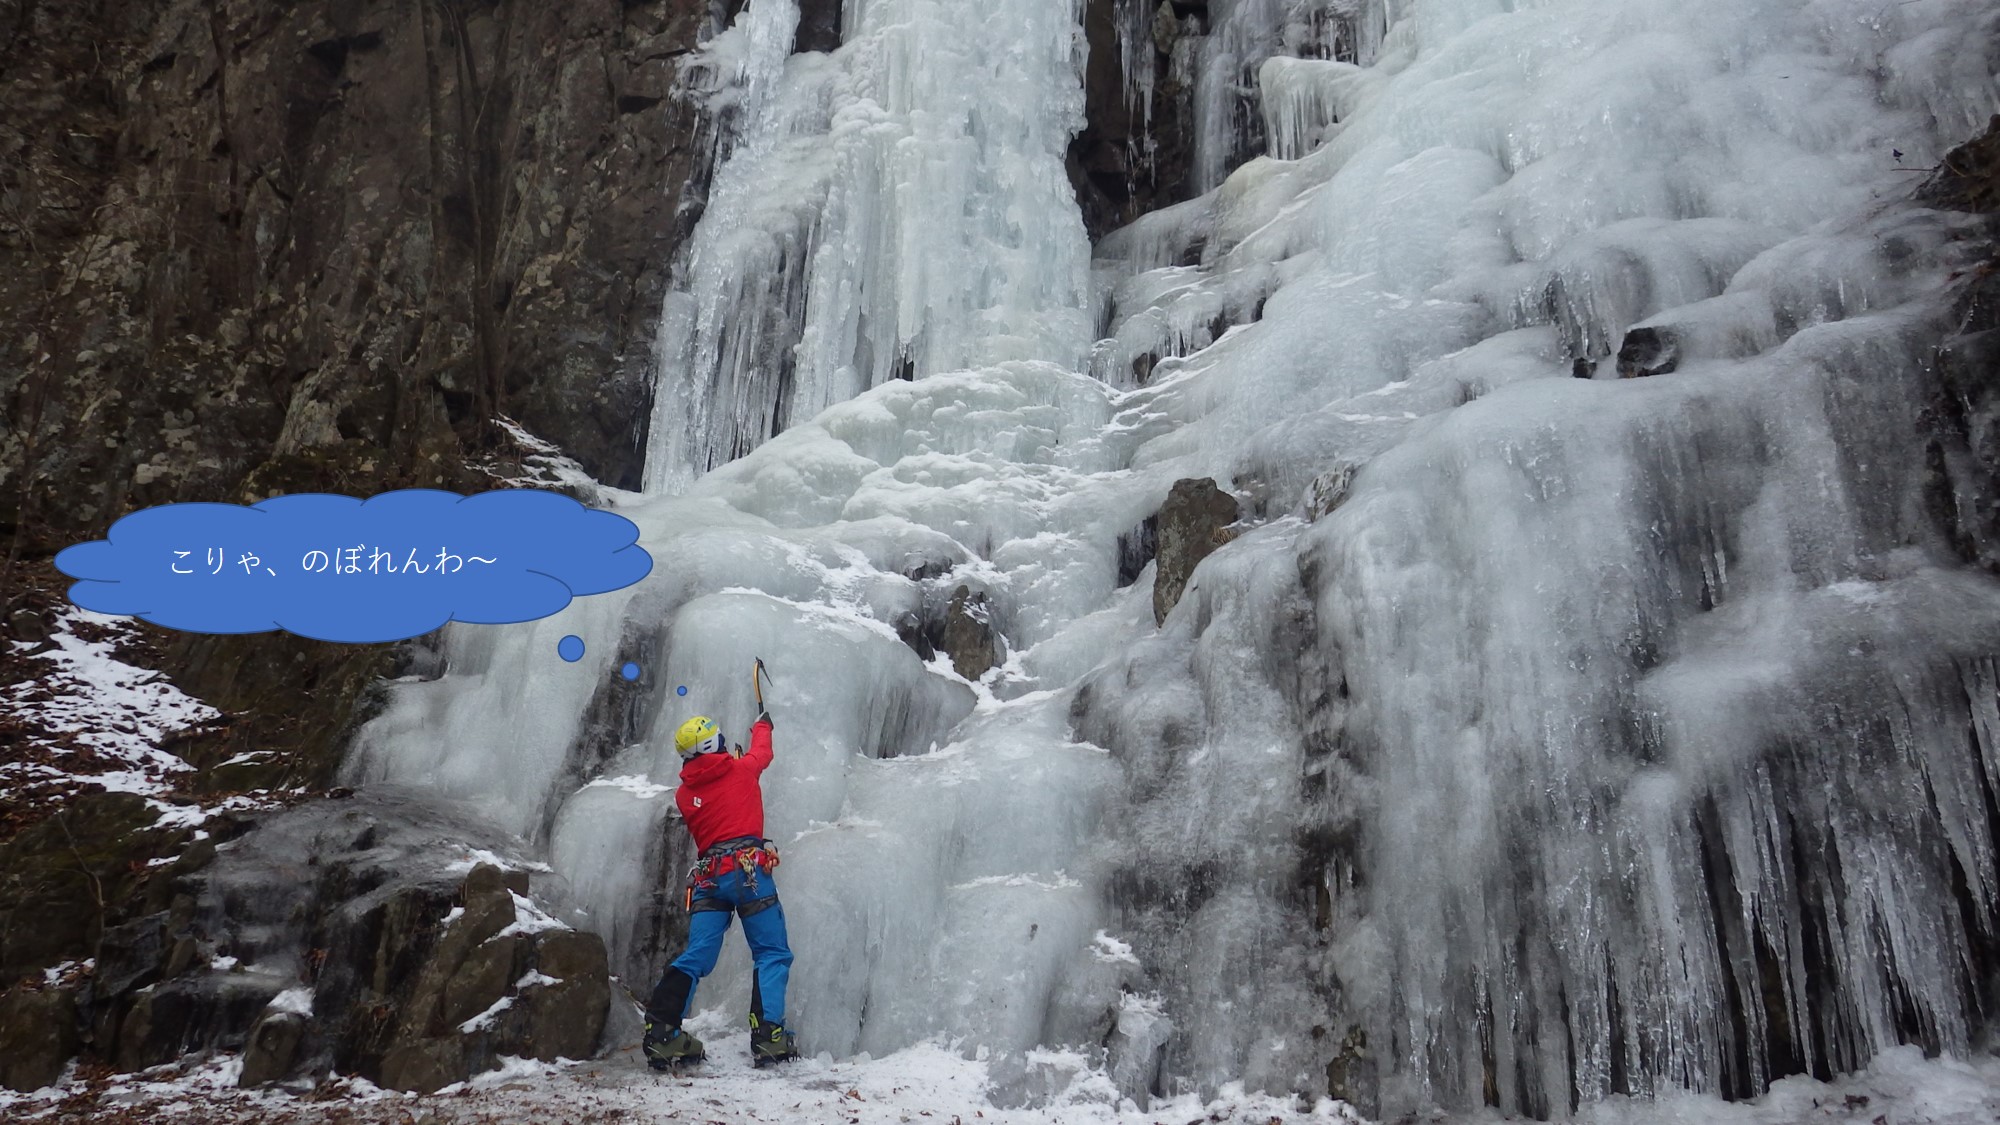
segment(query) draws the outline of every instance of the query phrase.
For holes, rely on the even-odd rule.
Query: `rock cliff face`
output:
[[[0,438],[0,529],[31,555],[147,504],[325,488],[467,484],[463,462],[506,443],[491,421],[503,413],[562,447],[605,483],[636,484],[651,337],[667,265],[685,219],[682,188],[701,163],[694,119],[671,95],[677,58],[694,47],[711,14],[705,0],[522,2],[321,2],[276,6],[237,0],[183,0],[162,4],[0,2],[0,314],[0,398],[11,421]]]

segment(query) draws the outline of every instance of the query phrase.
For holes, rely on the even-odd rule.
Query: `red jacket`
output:
[[[725,753],[700,754],[684,763],[675,802],[700,852],[716,843],[744,836],[763,838],[763,808],[759,775],[773,762],[772,725],[761,721],[751,726],[749,751],[740,759]]]

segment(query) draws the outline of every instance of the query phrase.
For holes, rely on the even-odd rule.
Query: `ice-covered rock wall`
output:
[[[667,318],[664,379],[654,482],[701,478],[624,502],[659,564],[648,582],[533,625],[450,632],[447,676],[402,686],[359,743],[354,776],[433,785],[539,844],[629,976],[655,972],[674,923],[658,902],[687,856],[670,808],[673,727],[691,711],[746,725],[753,655],[771,664],[779,756],[765,786],[797,956],[794,1020],[811,1050],[880,1052],[937,1034],[1004,1053],[1025,1092],[1058,1045],[1092,1050],[1132,1094],[1194,1081],[1336,1092],[1386,1109],[1482,1104],[1547,1115],[1617,1092],[1751,1093],[1776,1073],[1853,1067],[1899,1041],[1963,1052],[1985,1021],[1981,975],[1994,967],[2000,583],[1962,568],[1926,515],[1918,419],[1952,272],[1974,252],[1973,223],[1908,205],[1909,178],[1999,107],[1987,54],[2000,25],[1979,0],[1548,0],[1403,0],[1311,5],[1352,58],[1251,60],[1279,153],[1233,169],[1215,190],[1107,237],[1092,267],[1104,307],[1088,308],[1075,206],[1062,196],[1059,150],[1076,113],[1076,9],[1068,0],[849,3],[846,44],[830,55],[762,56],[758,29],[788,8],[753,0],[730,44],[744,117]],[[1151,564],[1132,574],[1139,524],[1187,477],[1219,480],[1247,513],[1156,626]],[[982,595],[1004,659],[975,685],[917,641],[964,588]],[[731,960],[701,1001],[740,1012],[748,990]],[[592,646],[578,665],[553,657],[567,632]],[[1093,314],[1110,326],[1084,363]]]

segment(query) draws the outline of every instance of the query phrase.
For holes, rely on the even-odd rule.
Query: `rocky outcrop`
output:
[[[205,911],[227,932],[231,950],[268,964],[273,946],[305,964],[311,1018],[287,1053],[281,1038],[255,1073],[246,1066],[243,1083],[328,1067],[390,1088],[430,1091],[493,1067],[501,1055],[546,1059],[590,1057],[596,1051],[610,1000],[609,968],[601,938],[569,929],[542,911],[530,895],[529,872],[481,863],[466,871],[455,859],[480,830],[419,807],[363,795],[344,813],[314,807],[295,810],[260,828],[241,862],[221,865],[204,894]],[[318,882],[300,921],[270,919],[278,911],[302,912],[270,887],[300,853],[317,860]]]
[[[1948,153],[1933,173],[1917,191],[1916,200],[1922,205],[1944,209],[2000,215],[2000,113],[1991,118],[1986,132]]]
[[[1237,500],[1207,477],[1177,480],[1156,517],[1157,541],[1153,603],[1156,622],[1161,624],[1180,599],[1196,566],[1209,554],[1235,537],[1232,527],[1241,516]]]
[[[954,591],[945,611],[938,648],[949,656],[956,672],[965,679],[977,681],[998,663],[999,649],[985,593],[960,584]]]
[[[486,864],[480,825],[395,798],[365,795],[308,804],[272,815],[221,848],[196,844],[128,898],[134,917],[103,927],[93,964],[31,979],[0,999],[0,1082],[22,1090],[46,1085],[80,1049],[123,1070],[138,1070],[211,1048],[242,1052],[245,1086],[338,1070],[390,1088],[431,1091],[496,1066],[500,1057],[585,1058],[596,1054],[611,1003],[605,944],[547,914],[530,894],[530,872]]]
[[[443,937],[415,975],[413,992],[361,997],[362,1003],[400,1001],[396,1030],[379,1062],[376,1081],[388,1088],[429,1092],[496,1065],[500,1055],[546,1059],[589,1057],[595,1050],[610,1000],[606,947],[596,935],[560,928],[524,933],[520,902],[527,879],[510,883],[499,869],[482,865],[465,878],[460,909],[443,928]]]
[[[1988,215],[1986,260],[1962,279],[1953,321],[1960,331],[1940,346],[1934,366],[1938,382],[1924,415],[1928,507],[1961,559],[1990,573],[2000,574],[2000,116],[1994,116],[1986,133],[1949,153],[1917,193],[1918,201],[1934,207]]]
[[[252,1027],[244,1048],[239,1083],[242,1087],[255,1087],[281,1079],[291,1070],[307,1028],[307,1016],[289,1011],[266,1011]]]
[[[911,577],[926,587],[922,612],[907,613],[897,627],[899,637],[926,662],[941,652],[948,656],[957,675],[976,682],[1002,660],[1003,642],[992,621],[992,611],[986,593],[963,583],[952,586],[938,579],[949,571],[949,565],[940,565],[934,574],[928,569],[911,572]]]

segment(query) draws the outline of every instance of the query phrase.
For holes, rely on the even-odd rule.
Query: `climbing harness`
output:
[[[716,898],[706,898],[696,902],[697,891],[715,891],[719,877],[740,869],[744,872],[747,888],[754,897],[758,887],[758,871],[771,871],[780,863],[779,855],[769,840],[746,836],[720,842],[707,849],[690,869],[684,894],[684,909],[691,913],[710,910],[729,911],[732,906]],[[765,909],[776,900],[774,895],[753,901],[738,909],[739,914],[746,917]]]

